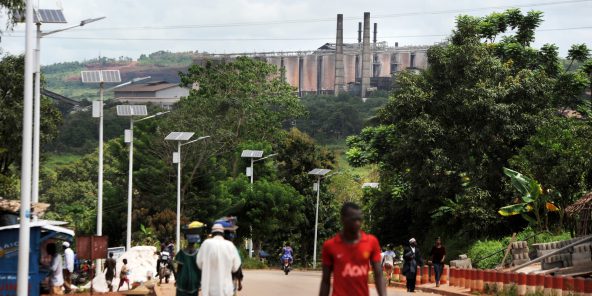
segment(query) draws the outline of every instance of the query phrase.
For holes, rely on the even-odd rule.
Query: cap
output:
[[[411,238],[409,241],[409,243],[416,243],[416,239],[415,238]]]
[[[63,246],[67,248],[70,247],[70,243],[66,241],[65,240],[62,244]]]
[[[224,228],[222,224],[217,223],[212,226],[211,233],[216,233],[216,232],[220,233],[224,233]]]

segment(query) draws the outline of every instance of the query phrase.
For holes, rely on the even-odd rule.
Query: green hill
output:
[[[81,62],[70,62],[58,63],[42,67],[45,83],[45,88],[70,98],[77,100],[92,100],[98,96],[98,85],[87,84],[83,84],[80,79],[80,71],[88,70],[107,69],[120,69],[123,83],[137,77],[151,76],[153,80],[163,80],[175,83],[179,82],[178,72],[187,70],[197,53],[191,52],[183,52],[175,53],[163,51],[159,51],[148,55],[141,55],[138,61],[128,57],[112,58],[102,57]],[[106,93],[105,98],[112,98],[112,93]]]

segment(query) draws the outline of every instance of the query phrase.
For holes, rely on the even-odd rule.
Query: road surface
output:
[[[243,291],[240,292],[239,296],[275,296],[279,295],[286,296],[303,296],[318,295],[321,275],[321,272],[313,272],[293,271],[287,276],[279,270],[245,270],[244,273],[245,278],[243,284]],[[174,295],[174,288],[172,284],[164,285],[160,287],[159,295]],[[401,296],[409,294],[402,289],[389,288],[387,294],[391,295]],[[374,286],[370,286],[370,295],[377,296]],[[429,294],[419,292],[408,295],[419,296],[424,296]]]

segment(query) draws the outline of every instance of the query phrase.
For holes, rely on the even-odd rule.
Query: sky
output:
[[[79,28],[47,36],[42,40],[41,65],[72,61],[81,61],[102,56],[117,58],[122,56],[137,59],[140,55],[163,50],[174,52],[191,51],[222,53],[312,50],[327,42],[335,42],[336,15],[341,12],[344,16],[344,42],[355,42],[357,38],[357,22],[362,21],[364,12],[371,12],[371,23],[378,22],[378,40],[401,45],[429,45],[443,41],[453,28],[455,17],[460,14],[480,16],[518,6],[522,11],[539,10],[544,13],[544,21],[536,35],[535,48],[547,43],[553,43],[560,47],[560,53],[564,56],[573,43],[585,43],[592,48],[592,0],[363,0],[166,0],[63,0],[59,1],[33,0],[42,9],[62,9],[69,25],[43,24],[42,31],[48,31],[74,25],[85,19],[105,16],[105,19]],[[0,47],[3,53],[18,54],[24,52],[24,25],[17,25],[12,32],[5,30],[0,41]]]

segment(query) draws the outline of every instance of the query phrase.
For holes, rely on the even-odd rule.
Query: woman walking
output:
[[[432,262],[434,267],[436,284],[436,287],[439,287],[440,283],[440,279],[443,271],[444,263],[446,256],[446,252],[445,248],[442,244],[441,239],[438,237],[435,242],[435,244],[432,249],[430,253]]]

